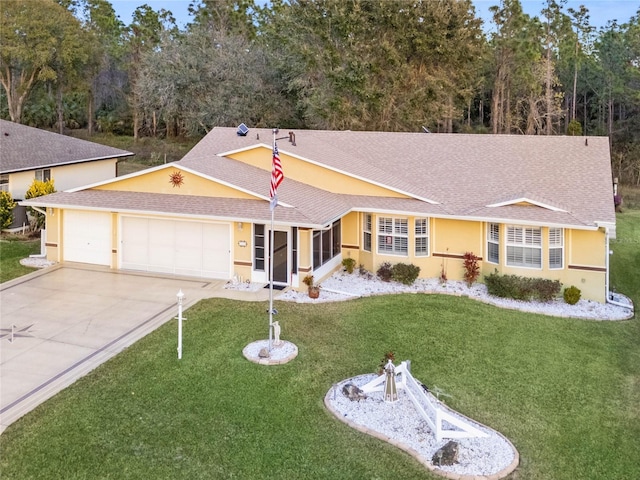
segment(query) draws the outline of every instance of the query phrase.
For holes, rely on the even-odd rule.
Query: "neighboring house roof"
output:
[[[404,133],[300,130],[295,132],[295,145],[284,138],[278,141],[281,159],[287,155],[402,194],[407,198],[337,194],[288,178],[286,160],[283,164],[285,180],[277,191],[282,206],[277,211],[278,221],[310,226],[324,225],[352,210],[395,213],[489,221],[592,228],[602,224],[615,225],[609,145],[604,137],[534,136]],[[256,195],[256,200],[211,199],[207,197],[190,197],[188,201],[176,200],[176,196],[138,193],[135,201],[128,193],[112,191],[95,194],[85,191],[59,193],[37,199],[48,206],[67,205],[112,208],[122,207],[122,211],[135,209],[190,215],[203,206],[203,215],[225,218],[265,220],[269,217],[267,198],[271,172],[223,156],[260,146],[265,149],[265,165],[270,166],[272,131],[268,129],[251,129],[247,136],[238,136],[234,128],[215,128],[179,162],[166,168],[180,167]]]
[[[133,156],[134,153],[103,145],[27,126],[4,120],[0,120],[0,150],[1,160],[0,173],[11,173],[100,160]]]

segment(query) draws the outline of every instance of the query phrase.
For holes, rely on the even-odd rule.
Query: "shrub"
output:
[[[556,280],[522,277],[514,275],[501,275],[496,272],[485,277],[485,282],[489,294],[499,297],[508,298],[525,301],[536,300],[547,302],[552,300],[559,294],[561,287],[560,282]]]
[[[377,373],[380,375],[384,373],[384,369],[390,359],[393,362],[395,362],[395,353],[392,351],[387,351],[382,358],[378,367]]]
[[[396,281],[405,285],[409,285],[413,284],[418,277],[420,272],[420,267],[410,264],[399,263],[392,266],[391,271],[392,279]]]
[[[35,198],[53,193],[55,193],[54,180],[52,179],[46,181],[42,181],[35,179],[25,194],[25,199]],[[30,207],[28,209],[29,214],[34,218],[33,227],[34,230],[39,230],[43,228],[45,223],[45,215],[37,211]]]
[[[313,287],[314,285],[314,276],[310,274],[307,274],[303,279],[303,283],[309,287]]]
[[[342,264],[345,269],[349,274],[353,273],[355,267],[356,261],[352,258],[345,258],[342,260]]]
[[[13,221],[13,209],[15,208],[16,204],[12,197],[10,193],[5,191],[0,191],[0,229],[4,229],[9,227]]]
[[[388,262],[383,262],[378,269],[376,273],[377,276],[383,281],[387,282],[391,281],[392,277],[392,267],[390,263]]]
[[[464,259],[463,267],[465,271],[464,274],[464,279],[468,287],[471,287],[473,283],[475,283],[480,273],[480,268],[478,264],[478,257],[471,252],[466,252],[463,257]]]
[[[566,303],[570,305],[574,305],[580,300],[581,296],[581,290],[575,286],[571,286],[566,288],[563,293],[563,297]]]

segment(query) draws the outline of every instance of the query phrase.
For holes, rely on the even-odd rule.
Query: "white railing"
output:
[[[488,437],[488,435],[461,418],[450,413],[434,403],[422,386],[411,374],[405,360],[394,370],[399,378],[396,381],[397,388],[405,391],[419,413],[435,434],[437,441],[447,438],[465,438]],[[360,388],[365,393],[384,390],[385,375],[383,374]]]

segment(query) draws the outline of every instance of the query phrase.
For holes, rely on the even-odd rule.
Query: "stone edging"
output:
[[[298,353],[298,349],[296,345],[290,342],[286,341],[282,341],[282,347],[287,346],[293,347],[293,352],[285,357],[279,358],[261,358],[256,356],[252,356],[248,354],[248,348],[254,344],[264,342],[262,341],[258,341],[248,344],[243,350],[243,356],[248,360],[254,363],[262,365],[278,365],[285,364],[297,357]]]
[[[355,423],[343,416],[332,407],[330,403],[329,398],[332,393],[333,387],[327,393],[324,398],[325,407],[338,419],[353,428],[369,435],[387,442],[403,450],[412,456],[430,471],[440,476],[453,480],[498,480],[504,478],[515,470],[519,464],[519,453],[512,443],[502,434],[496,430],[466,416],[456,411],[455,413],[469,420],[474,423],[490,429],[502,437],[509,445],[512,449],[514,454],[514,460],[506,467],[498,473],[490,475],[468,475],[445,471],[436,467],[417,451],[401,442],[376,431]],[[445,406],[449,410],[454,411],[449,408]]]

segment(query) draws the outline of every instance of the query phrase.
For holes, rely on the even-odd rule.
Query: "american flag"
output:
[[[273,210],[277,204],[277,190],[278,186],[282,183],[284,177],[281,162],[279,156],[277,145],[274,140],[273,156],[272,161],[272,170],[271,181],[270,186],[271,210]]]

